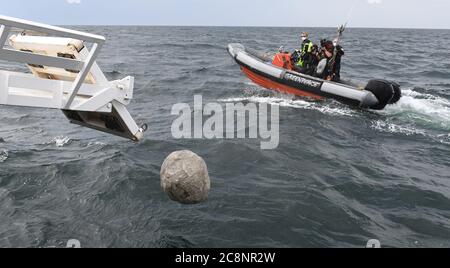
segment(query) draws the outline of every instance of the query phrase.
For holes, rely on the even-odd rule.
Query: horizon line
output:
[[[334,28],[338,28],[335,26],[255,26],[243,25],[239,26],[227,25],[180,25],[158,24],[55,24],[61,26],[82,26],[105,27],[165,27],[206,27],[229,28],[328,28],[326,29]],[[347,26],[347,29],[380,29],[403,30],[450,30],[450,28],[434,28],[424,27],[420,28],[402,27],[390,27],[356,26]]]

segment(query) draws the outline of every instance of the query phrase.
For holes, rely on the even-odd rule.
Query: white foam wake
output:
[[[89,141],[88,146],[105,146],[108,144],[101,142],[97,141],[95,142],[90,142]]]
[[[281,107],[289,107],[293,108],[311,110],[315,110],[323,113],[329,115],[348,116],[352,116],[357,115],[355,111],[340,104],[336,104],[333,106],[328,103],[310,101],[302,99],[296,99],[288,95],[284,96],[270,96],[266,97],[262,96],[253,96],[233,98],[221,99],[220,98],[219,102],[230,103],[243,102],[262,103],[266,103],[270,105],[277,105]]]
[[[417,129],[413,127],[408,126],[404,126],[386,121],[380,120],[375,120],[377,121],[373,121],[371,126],[372,128],[382,132],[393,133],[398,133],[403,134],[407,136],[418,135],[426,135],[426,131],[424,130]]]
[[[406,120],[413,121],[419,124],[425,124],[429,126],[433,126],[439,129],[450,131],[450,101],[440,97],[429,94],[420,93],[410,89],[402,91],[403,97],[397,104],[388,106],[387,108],[380,113],[388,116],[399,116]]]
[[[411,89],[402,90],[403,97],[397,104],[387,106],[385,110],[378,112],[386,118],[372,122],[372,127],[377,130],[384,132],[395,133],[400,133],[408,136],[415,135],[421,135],[435,140],[445,144],[449,144],[450,132],[450,101],[444,98],[430,94],[417,92]]]
[[[371,128],[384,133],[396,133],[408,136],[416,135],[420,135],[442,142],[440,143],[450,144],[450,101],[444,98],[430,94],[422,93],[410,89],[402,90],[402,98],[396,105],[388,105],[384,111],[376,111],[381,117],[371,122]],[[335,102],[318,102],[295,98],[289,95],[272,93],[268,96],[261,96],[262,91],[247,89],[246,92],[249,96],[222,99],[218,102],[231,103],[242,102],[265,103],[272,105],[278,105],[282,107],[290,107],[299,109],[314,110],[327,115],[338,116],[347,116],[352,117],[362,114],[348,106]]]

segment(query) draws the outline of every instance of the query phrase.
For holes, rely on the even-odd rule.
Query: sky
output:
[[[62,25],[155,25],[220,26],[266,26],[289,27],[334,27],[347,21],[350,27],[395,28],[419,28],[450,29],[450,0],[302,0],[37,0],[0,0],[1,6],[0,15],[9,16],[51,24]]]

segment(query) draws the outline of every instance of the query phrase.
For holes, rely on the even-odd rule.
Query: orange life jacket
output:
[[[286,69],[291,70],[293,69],[293,65],[291,59],[291,54],[289,53],[277,53],[274,58],[272,64],[279,67]]]

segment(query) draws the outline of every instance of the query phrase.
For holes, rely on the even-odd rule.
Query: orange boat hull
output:
[[[312,98],[317,100],[321,100],[325,99],[321,96],[300,90],[301,89],[291,87],[277,82],[264,77],[257,74],[246,68],[241,66],[241,69],[248,78],[255,83],[260,86],[269,89],[278,91],[282,93],[290,94],[298,96],[307,97]]]

